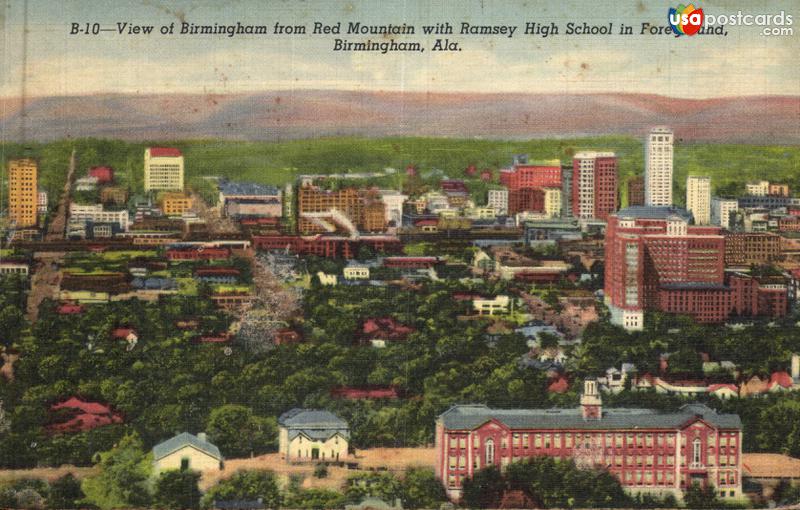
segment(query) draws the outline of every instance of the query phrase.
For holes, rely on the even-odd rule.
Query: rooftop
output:
[[[245,195],[250,196],[269,195],[271,196],[278,195],[279,191],[275,186],[263,185],[255,183],[245,182],[221,182],[219,185],[220,192],[226,195]]]
[[[744,475],[754,478],[787,478],[800,479],[800,459],[795,458],[780,454],[768,453],[744,453],[742,456],[742,464]]]
[[[150,153],[150,157],[181,157],[182,155],[181,151],[176,148],[154,147],[149,148]]]
[[[446,428],[453,430],[472,430],[493,419],[502,423],[511,429],[585,429],[594,430],[644,428],[663,429],[667,428],[676,429],[696,416],[721,428],[741,429],[741,422],[738,415],[730,414],[720,414],[703,404],[688,404],[673,412],[662,412],[650,409],[630,408],[605,408],[601,420],[583,420],[581,408],[559,409],[492,409],[484,405],[464,405],[454,406],[438,417]]]
[[[201,438],[187,432],[183,432],[163,442],[158,444],[153,447],[153,456],[155,461],[165,457],[178,450],[186,446],[191,446],[219,460],[223,460],[219,450],[216,446]]]
[[[619,210],[615,215],[620,218],[625,219],[666,219],[673,216],[677,216],[688,221],[692,218],[691,214],[683,208],[672,206],[632,206]]]

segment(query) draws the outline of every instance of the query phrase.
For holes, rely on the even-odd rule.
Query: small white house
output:
[[[328,411],[295,408],[281,415],[278,420],[279,430],[279,450],[282,458],[288,462],[319,461],[336,461],[346,459],[348,454],[349,436],[349,428],[347,423]]]
[[[500,313],[505,313],[509,311],[510,300],[509,296],[504,295],[500,295],[490,299],[487,298],[473,299],[473,309],[478,312],[479,316],[484,314],[493,315]]]
[[[218,448],[214,445],[208,442],[205,433],[200,433],[196,436],[187,432],[183,432],[174,437],[154,446],[153,450],[154,468],[156,472],[173,469],[179,469],[183,470],[190,469],[197,471],[211,471],[223,469],[223,458]]]
[[[346,280],[368,280],[370,277],[370,271],[369,267],[365,266],[357,265],[351,265],[353,266],[348,266],[343,269],[343,275]]]

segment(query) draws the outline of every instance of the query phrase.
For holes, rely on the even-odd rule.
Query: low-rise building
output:
[[[115,223],[121,231],[127,231],[130,223],[130,218],[127,210],[105,210],[101,204],[82,205],[74,202],[70,204],[70,212],[69,210],[70,221],[83,222],[89,221],[93,223]]]
[[[164,215],[169,216],[180,216],[185,213],[190,211],[193,205],[193,201],[191,197],[183,193],[176,193],[165,193],[160,196],[159,205]]]
[[[334,414],[324,410],[302,409],[296,408],[282,414],[278,419],[279,433],[279,451],[283,459],[288,462],[317,461],[337,461],[347,459],[350,434],[348,424]]]
[[[351,265],[343,268],[343,275],[346,280],[368,280],[370,277],[370,269],[368,266],[358,265]]]
[[[462,495],[463,483],[478,470],[490,466],[504,467],[516,460],[542,455],[574,459],[579,466],[607,469],[629,492],[682,497],[684,491],[696,483],[705,487],[714,485],[719,497],[729,500],[742,497],[742,424],[738,415],[718,413],[703,404],[688,404],[673,412],[663,412],[651,409],[604,409],[596,380],[585,380],[580,407],[571,409],[492,409],[483,405],[461,405],[452,407],[436,420],[435,439],[437,456],[435,470],[450,498],[458,500]]]
[[[218,448],[207,440],[206,434],[201,432],[196,436],[187,432],[184,432],[154,446],[152,450],[154,466],[156,472],[167,470],[192,470],[201,472],[206,471],[217,471],[223,469],[223,458]]]
[[[499,295],[493,298],[477,298],[473,300],[473,309],[480,315],[493,315],[505,313],[509,311],[511,299],[508,295]]]

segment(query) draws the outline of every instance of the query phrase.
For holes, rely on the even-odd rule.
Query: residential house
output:
[[[279,431],[279,451],[282,458],[288,462],[317,461],[339,461],[347,458],[350,434],[348,424],[337,416],[325,410],[319,410],[295,408],[282,414],[278,419]]]
[[[206,434],[201,432],[196,436],[187,432],[184,432],[154,446],[152,450],[155,472],[173,469],[204,471],[214,471],[223,469],[223,458],[218,448],[207,440]]]

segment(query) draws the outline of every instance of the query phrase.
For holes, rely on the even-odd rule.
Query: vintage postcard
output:
[[[0,509],[435,510],[553,508],[800,508],[800,4],[793,0],[675,0],[401,0],[144,0],[123,2],[2,0],[0,26]]]

